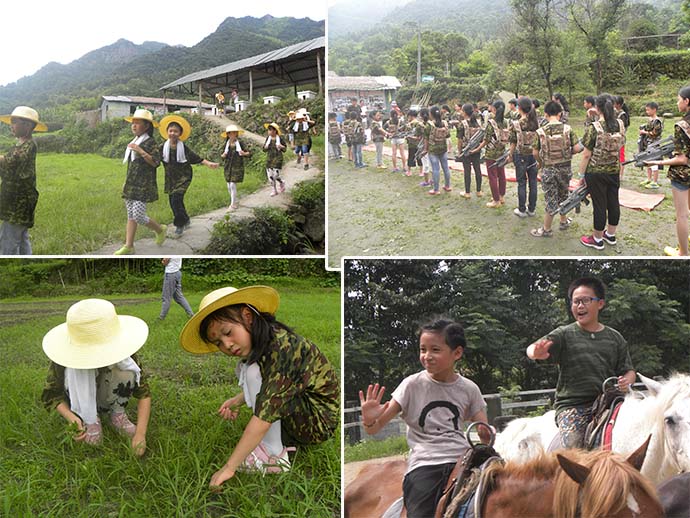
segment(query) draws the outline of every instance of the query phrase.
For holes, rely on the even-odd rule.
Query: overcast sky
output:
[[[122,37],[139,45],[145,41],[157,41],[171,45],[192,46],[214,31],[225,18],[246,16],[261,17],[268,14],[277,17],[287,16],[325,20],[327,6],[320,0],[255,0],[240,2],[225,2],[217,0],[195,0],[188,2],[153,0],[134,2],[91,0],[12,0],[3,2],[2,11],[3,26],[0,30],[0,47],[2,51],[0,62],[0,86],[34,73],[49,62],[68,63],[91,51],[113,43]]]

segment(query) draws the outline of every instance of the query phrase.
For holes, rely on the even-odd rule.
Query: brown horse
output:
[[[402,482],[407,466],[407,460],[395,460],[387,462],[366,465],[346,488],[344,496],[344,518],[373,518],[380,517],[390,506],[396,500],[403,495]]]
[[[650,439],[627,459],[608,451],[587,452],[576,450],[564,450],[559,454],[544,454],[534,460],[524,464],[509,463],[490,467],[483,475],[488,483],[482,516],[519,516],[565,518],[585,517],[590,518],[608,517],[617,518],[662,518],[664,513],[653,485],[639,473]]]

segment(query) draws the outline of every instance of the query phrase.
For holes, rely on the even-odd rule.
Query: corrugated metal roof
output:
[[[379,90],[396,89],[401,87],[400,81],[396,78],[392,76],[346,76],[328,75],[328,90],[368,90],[372,91]]]
[[[263,64],[280,60],[296,55],[319,49],[325,49],[326,37],[320,37],[314,39],[271,51],[263,54],[243,59],[238,61],[189,74],[160,88],[162,90],[168,89],[185,84],[210,78]]]
[[[102,96],[103,100],[114,102],[132,103],[153,104],[164,104],[164,100],[163,98],[157,98],[138,96]],[[168,104],[190,107],[197,107],[199,103],[195,100],[186,100],[166,98],[165,103]],[[206,103],[202,103],[202,107],[207,108],[213,108],[213,105]]]

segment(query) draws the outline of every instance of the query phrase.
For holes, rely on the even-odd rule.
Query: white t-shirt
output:
[[[183,259],[178,257],[174,257],[170,259],[168,263],[165,267],[165,273],[173,273],[178,272],[181,268],[182,260]]]
[[[407,473],[421,466],[455,462],[470,448],[463,431],[463,421],[467,421],[478,412],[484,410],[486,406],[479,388],[474,382],[460,375],[455,382],[446,383],[435,381],[425,370],[404,379],[391,396],[402,407],[402,417],[408,426],[407,439],[410,451]]]

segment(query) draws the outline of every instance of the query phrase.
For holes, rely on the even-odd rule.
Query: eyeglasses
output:
[[[599,301],[603,299],[596,297],[582,297],[580,298],[571,300],[571,304],[575,306],[579,306],[581,304],[587,306],[593,302],[594,301]]]

